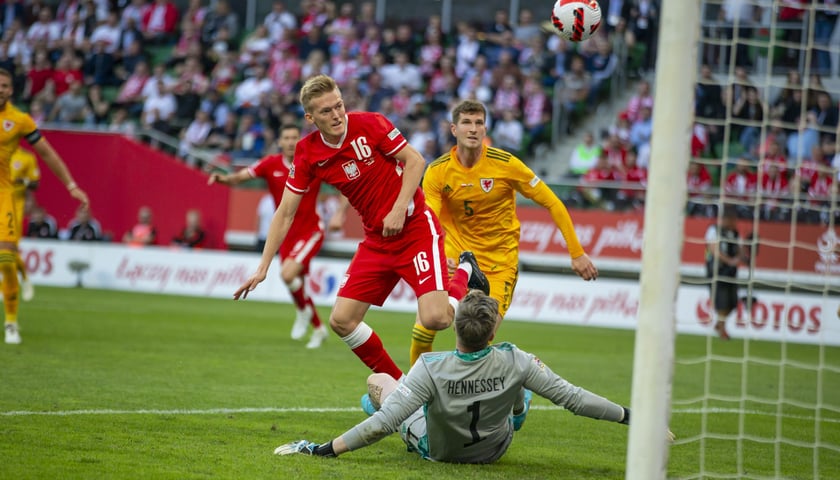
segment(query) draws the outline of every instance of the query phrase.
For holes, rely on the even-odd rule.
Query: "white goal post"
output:
[[[694,110],[694,91],[700,23],[699,0],[669,0],[662,3],[656,65],[652,149],[647,189],[644,222],[645,227],[642,254],[641,290],[635,344],[631,405],[632,414],[628,442],[626,478],[630,480],[651,480],[664,479],[667,471],[668,449],[667,431],[671,405],[671,385],[674,361],[675,317],[677,291],[680,281],[680,269],[687,188],[684,182],[689,162]]]

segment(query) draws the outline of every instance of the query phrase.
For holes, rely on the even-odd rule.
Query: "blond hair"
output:
[[[301,105],[306,113],[311,113],[310,106],[312,100],[325,94],[338,90],[338,86],[333,78],[327,75],[321,74],[310,78],[304,83],[300,90],[299,99]]]

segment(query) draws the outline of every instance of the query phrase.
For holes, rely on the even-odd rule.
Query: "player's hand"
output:
[[[447,258],[446,261],[447,266],[449,275],[452,276],[457,268],[457,264],[456,260],[451,258]]]
[[[403,229],[405,221],[405,210],[394,210],[392,209],[386,216],[383,221],[383,237],[390,237],[399,234]]]
[[[222,183],[221,178],[222,180],[222,175],[218,173],[212,173],[208,178],[207,185],[211,185],[218,182],[218,183]]]
[[[324,448],[318,448],[323,446],[307,440],[300,440],[298,441],[292,442],[279,446],[274,450],[274,454],[279,455],[283,455],[302,454],[312,456],[336,456],[327,454]]]
[[[571,263],[572,269],[576,274],[586,281],[596,280],[598,276],[598,270],[586,253],[573,259]]]
[[[78,200],[86,210],[89,206],[89,199],[86,193],[80,187],[75,187],[70,190],[69,193],[74,199]]]
[[[263,281],[266,277],[266,271],[260,268],[256,273],[249,278],[244,284],[237,289],[233,296],[234,300],[246,299],[249,292],[255,289],[257,285]]]

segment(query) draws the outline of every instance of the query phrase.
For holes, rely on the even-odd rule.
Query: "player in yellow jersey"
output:
[[[10,101],[13,93],[12,76],[7,70],[0,69],[0,275],[2,275],[2,291],[5,315],[5,341],[8,345],[21,343],[17,322],[19,286],[17,274],[17,244],[22,234],[20,228],[14,201],[15,187],[12,182],[11,169],[12,155],[18,149],[21,139],[25,139],[65,186],[71,196],[87,207],[89,201],[86,194],[74,181],[64,162],[41,134],[32,118],[12,105]]]
[[[35,155],[25,149],[19,148],[12,154],[10,166],[12,182],[15,190],[14,199],[18,231],[22,236],[26,202],[30,193],[36,189],[40,180],[40,172]],[[30,301],[34,296],[34,288],[28,277],[25,264],[18,252],[17,259],[17,268],[21,278],[20,286],[21,292],[21,298],[25,301]]]
[[[445,233],[445,246],[447,259],[457,258],[460,251],[472,251],[490,284],[490,296],[499,301],[500,320],[510,305],[518,276],[520,223],[516,214],[516,192],[520,193],[548,210],[565,239],[571,258],[572,270],[585,280],[596,280],[598,271],[580,244],[568,212],[561,200],[520,159],[501,149],[486,146],[486,108],[480,103],[469,99],[461,102],[453,109],[451,131],[456,140],[456,146],[428,166],[424,175],[423,186],[427,204],[438,216]],[[421,353],[431,350],[435,333],[416,323],[413,331],[410,356],[412,366]]]

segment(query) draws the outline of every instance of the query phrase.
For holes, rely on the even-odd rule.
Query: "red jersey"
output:
[[[689,194],[691,194],[703,192],[711,188],[711,178],[705,166],[701,165],[700,169],[693,175],[689,173],[687,176],[687,185]]]
[[[736,171],[729,174],[726,180],[725,187],[726,194],[748,195],[756,191],[758,181],[756,173],[750,172],[746,172],[742,174]]]
[[[327,144],[318,130],[305,136],[296,146],[294,167],[288,178],[287,187],[294,192],[303,193],[315,180],[320,179],[336,188],[359,213],[368,238],[381,239],[384,218],[391,210],[402,186],[402,167],[394,156],[406,146],[407,142],[399,130],[382,114],[367,112],[348,112],[346,116],[346,133],[337,145]],[[412,219],[427,220],[418,214],[426,209],[424,196],[418,184],[412,202],[408,205],[406,227]]]
[[[761,192],[763,196],[774,198],[779,198],[783,196],[787,196],[789,194],[788,181],[780,172],[775,178],[771,178],[769,174],[765,172],[762,176],[761,185]]]
[[[262,178],[267,182],[268,188],[274,199],[275,207],[280,204],[289,174],[291,166],[287,164],[282,154],[264,156],[248,168],[249,175]],[[316,208],[318,195],[320,188],[320,180],[315,180],[304,193],[289,232],[296,232],[296,238],[302,235],[307,235],[314,230],[322,230]]]

